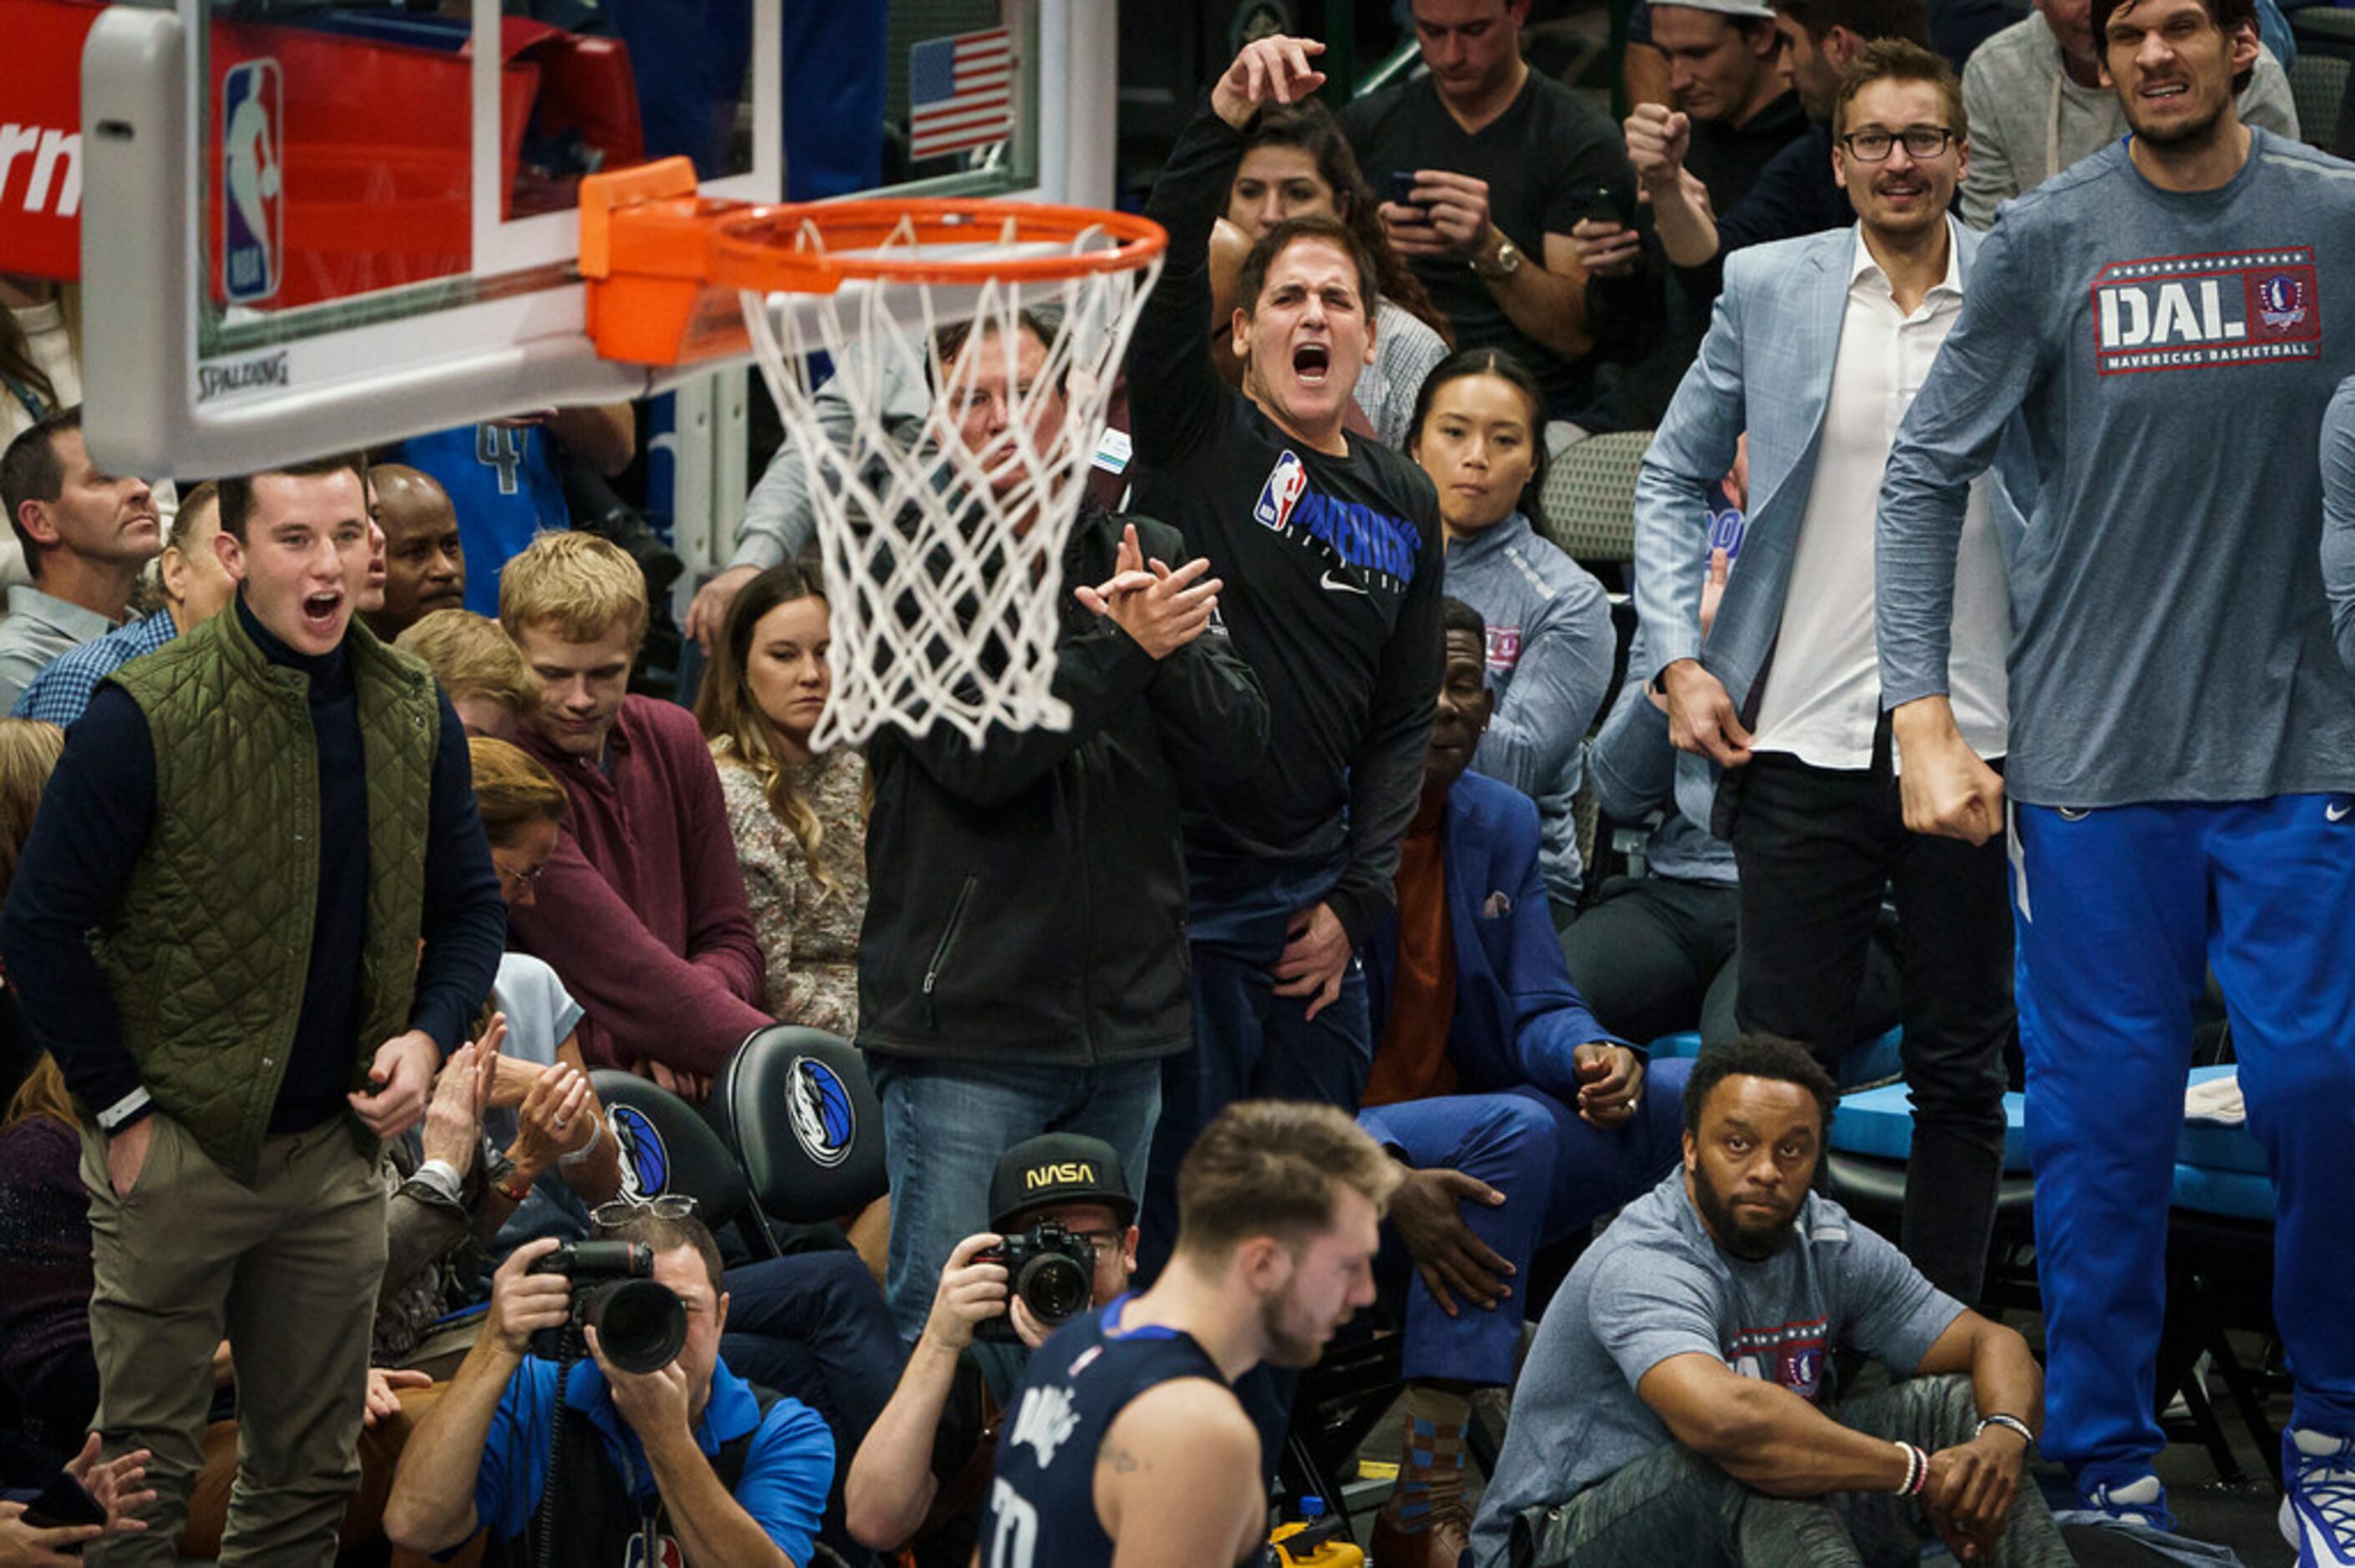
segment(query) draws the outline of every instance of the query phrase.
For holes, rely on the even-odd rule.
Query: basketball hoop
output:
[[[988,728],[1066,728],[1071,715],[1050,693],[1060,619],[1061,553],[1104,427],[1106,406],[1140,308],[1159,272],[1167,240],[1158,224],[1121,213],[1007,201],[877,199],[764,207],[699,200],[684,158],[583,181],[581,270],[589,284],[588,325],[603,356],[647,365],[677,365],[750,354],[756,358],[810,482],[828,590],[835,688],[814,744],[858,744],[888,722],[919,736],[945,722],[980,746]],[[941,330],[969,322],[969,333],[949,364],[940,362]],[[975,408],[980,451],[968,445],[960,411]],[[817,398],[830,370],[835,410]],[[1025,344],[1035,335],[1043,354],[1031,365]]]

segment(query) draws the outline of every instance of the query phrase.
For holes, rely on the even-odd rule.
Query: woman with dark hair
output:
[[[1546,470],[1544,393],[1533,372],[1503,350],[1476,347],[1449,355],[1421,385],[1407,448],[1437,488],[1447,544],[1447,592],[1479,611],[1487,624],[1487,668],[1497,705],[1471,764],[1476,770],[1518,788],[1538,802],[1543,824],[1542,868],[1558,927],[1569,924],[1583,885],[1571,804],[1582,779],[1582,744],[1608,690],[1615,640],[1605,591],[1598,580],[1534,530]]]
[[[810,740],[830,694],[828,609],[817,568],[805,561],[790,561],[765,570],[748,583],[730,606],[695,710],[719,767],[751,909],[767,967],[766,1010],[775,1018],[850,1037],[858,1025],[858,939],[866,909],[863,758],[852,747],[814,752]]]
[[[1286,219],[1314,216],[1333,217],[1348,225],[1375,262],[1378,307],[1374,321],[1374,354],[1356,387],[1355,400],[1377,440],[1396,448],[1405,441],[1417,387],[1453,345],[1453,329],[1408,264],[1391,246],[1377,215],[1379,198],[1363,183],[1354,154],[1331,113],[1311,100],[1298,104],[1268,106],[1245,136],[1246,148],[1231,186],[1228,210],[1212,240],[1213,315],[1221,323],[1232,314],[1235,275],[1252,245]],[[1240,375],[1222,334],[1213,333],[1213,347],[1232,380]]]

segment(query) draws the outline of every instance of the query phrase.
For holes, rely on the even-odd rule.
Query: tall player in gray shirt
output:
[[[1909,826],[1982,842],[2002,828],[2009,787],[2020,1014],[2049,1355],[2048,1456],[2064,1462],[2090,1504],[2164,1526],[2172,1522],[2151,1461],[2163,1444],[2152,1410],[2153,1360],[2162,1319],[2165,1222],[2195,998],[2211,964],[2229,1001],[2251,1127],[2265,1146],[2277,1199],[2275,1317],[2296,1376],[2283,1525],[2315,1563],[2355,1563],[2355,1256],[2334,1232],[2355,1165],[2355,979],[2344,959],[2355,903],[2355,686],[2333,645],[2320,569],[2317,433],[2332,388],[2355,363],[2355,168],[2237,121],[2232,86],[2258,48],[2249,0],[2095,0],[2094,29],[2134,134],[2016,201],[1987,238],[1971,297],[1902,429],[1881,490],[1877,555],[1883,701],[1893,709]],[[2039,472],[2031,520],[2011,563],[2010,766],[1999,781],[1962,746],[1945,696],[1952,584],[1965,493],[2014,410],[2026,412]]]

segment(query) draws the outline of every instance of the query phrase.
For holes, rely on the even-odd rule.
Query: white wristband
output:
[[[143,1085],[96,1114],[96,1122],[101,1129],[111,1133],[152,1102],[149,1093]]]
[[[585,1162],[598,1147],[603,1133],[603,1119],[602,1116],[593,1116],[589,1118],[591,1130],[591,1139],[578,1150],[559,1155],[559,1164],[563,1167],[574,1167]]]

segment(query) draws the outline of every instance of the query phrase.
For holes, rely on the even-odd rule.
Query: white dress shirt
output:
[[[1869,768],[1881,698],[1875,630],[1875,517],[1883,472],[1897,430],[1962,308],[1955,223],[1950,216],[1947,271],[1910,315],[1902,313],[1886,277],[1858,230],[1842,328],[1803,528],[1796,549],[1779,632],[1753,728],[1753,750],[1789,754],[1812,766],[1831,769]],[[2003,568],[1982,477],[1973,483],[1957,558],[1950,695],[1962,736],[1985,759],[2004,755],[2007,720],[2005,658],[2010,636]]]

